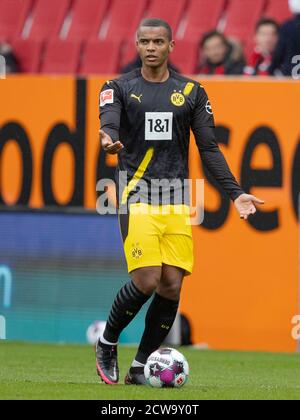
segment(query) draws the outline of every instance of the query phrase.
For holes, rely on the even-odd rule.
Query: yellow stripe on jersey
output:
[[[153,156],[154,152],[154,148],[153,147],[148,149],[144,158],[138,168],[133,177],[130,181],[127,186],[123,191],[121,204],[124,205],[126,202],[130,193],[134,190],[139,181],[143,176]]]
[[[192,91],[195,85],[193,85],[195,84],[190,82],[188,83],[187,83],[184,89],[184,92],[183,92],[185,96],[189,96],[189,95]]]

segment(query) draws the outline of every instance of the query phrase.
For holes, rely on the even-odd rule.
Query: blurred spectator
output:
[[[278,41],[280,26],[275,20],[271,19],[264,18],[259,21],[256,26],[255,39],[255,46],[253,51],[248,60],[247,65],[244,70],[245,75],[269,75],[269,69],[272,62],[273,55]]]
[[[287,76],[292,76],[292,70],[295,64],[291,63],[294,56],[300,55],[300,0],[289,0],[290,9],[295,16],[294,18],[288,21],[281,27],[278,45],[275,51],[271,66],[270,67],[270,74],[281,74]]]
[[[142,66],[142,62],[139,55],[137,55],[134,59],[134,60],[129,63],[122,68],[121,71],[122,74],[131,72],[132,71],[138,68],[141,68]],[[175,67],[172,63],[169,62],[169,67],[170,69],[175,71],[178,73],[180,73],[179,69]]]
[[[212,31],[206,34],[205,34],[201,42],[201,51],[202,63],[197,73],[213,75],[238,75],[242,74],[245,66],[245,62],[240,44],[230,41],[222,34],[217,31]]]
[[[1,55],[5,58],[6,64],[6,74],[15,73],[19,72],[19,68],[17,60],[10,45],[5,43],[1,43],[3,44],[0,44],[0,55]]]

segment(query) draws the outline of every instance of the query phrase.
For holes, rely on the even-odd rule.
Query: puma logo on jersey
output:
[[[141,99],[143,95],[142,94],[138,96],[134,94],[131,94],[131,98],[135,99],[140,103],[141,103]]]

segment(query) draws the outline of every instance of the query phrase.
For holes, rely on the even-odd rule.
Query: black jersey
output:
[[[212,174],[221,184],[233,200],[243,192],[231,172],[218,146],[215,135],[213,112],[205,90],[199,83],[171,71],[168,80],[164,82],[152,82],[145,80],[142,76],[140,68],[117,79],[105,83],[100,94],[100,110],[101,128],[115,141],[120,140],[125,148],[119,153],[116,180],[118,184],[120,170],[126,174],[126,187],[118,198],[118,203],[124,204],[127,199],[136,192],[137,187],[142,183],[149,185],[149,193],[154,184],[162,180],[169,180],[173,186],[173,191],[180,187],[189,176],[188,164],[189,154],[190,130],[192,129],[203,162]],[[141,199],[153,203],[153,193]],[[187,198],[183,193],[182,202],[186,202]]]

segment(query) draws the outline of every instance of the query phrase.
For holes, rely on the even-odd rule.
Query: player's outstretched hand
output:
[[[110,154],[117,154],[124,148],[123,144],[119,141],[113,142],[110,136],[102,130],[99,131],[100,137],[101,145],[104,150],[105,151]]]
[[[264,204],[264,201],[252,195],[246,194],[241,194],[234,202],[235,206],[239,213],[241,219],[247,220],[249,216],[255,214],[256,212],[256,205],[260,205]]]

